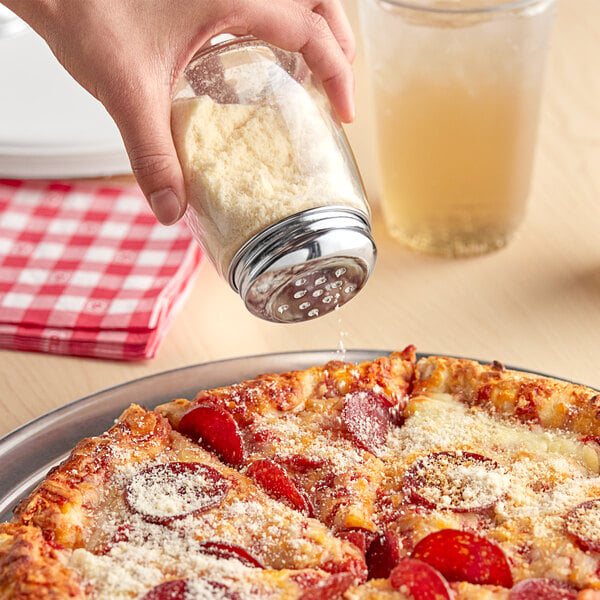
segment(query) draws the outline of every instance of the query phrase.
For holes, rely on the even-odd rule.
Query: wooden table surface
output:
[[[218,359],[265,353],[314,349],[396,349],[414,343],[419,351],[474,357],[552,374],[600,388],[600,67],[596,64],[600,42],[600,2],[593,0],[562,0],[559,4],[549,56],[537,158],[529,215],[515,240],[506,249],[478,258],[457,260],[428,257],[407,251],[387,235],[379,212],[376,195],[371,195],[374,211],[374,234],[379,250],[378,264],[366,288],[339,312],[305,324],[287,325],[268,324],[248,314],[239,298],[218,278],[209,262],[204,263],[189,299],[175,320],[155,360],[132,364],[7,351],[0,352],[0,415],[0,436],[51,409],[108,387],[152,373]],[[350,132],[367,183],[373,180],[368,143],[368,120],[361,114]],[[362,83],[359,72],[359,97]]]

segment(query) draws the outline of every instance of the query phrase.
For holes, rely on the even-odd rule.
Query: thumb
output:
[[[111,113],[121,133],[130,161],[133,173],[137,181],[158,221],[166,225],[173,224],[183,216],[186,207],[185,192],[182,171],[177,156],[170,128],[170,100],[168,96],[158,99],[158,94],[144,94],[139,91],[126,103],[120,102],[112,107]]]

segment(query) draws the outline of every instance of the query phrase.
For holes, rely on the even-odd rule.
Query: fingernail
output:
[[[180,216],[181,208],[181,204],[177,196],[171,188],[168,188],[152,193],[149,198],[150,205],[155,215],[160,222],[165,225],[170,225],[176,222]]]
[[[347,111],[346,113],[341,120],[345,123],[348,124],[354,123],[353,122],[355,118],[355,108],[354,103],[349,103],[351,104],[347,107]]]
[[[356,110],[354,102],[352,102],[350,108],[349,119],[348,123],[353,123],[355,119],[356,115]]]
[[[354,78],[350,78],[349,85],[346,93],[347,95],[347,106],[346,123],[351,123],[354,121],[356,108],[355,103],[355,83]]]
[[[350,102],[351,100],[350,106],[351,122],[353,122],[356,116],[356,99],[355,95],[356,91],[356,82],[354,76],[352,79],[352,85],[350,91]]]

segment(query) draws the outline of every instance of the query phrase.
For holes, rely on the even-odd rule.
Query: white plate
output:
[[[0,5],[0,177],[15,178],[99,177],[130,172],[129,162],[118,129],[102,105],[74,81],[53,55],[43,39],[20,21],[11,21],[9,12]]]

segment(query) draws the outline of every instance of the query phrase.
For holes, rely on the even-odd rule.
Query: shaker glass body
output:
[[[342,129],[320,84],[307,67],[300,54],[286,52],[254,38],[244,37],[225,41],[199,52],[187,67],[176,91],[172,106],[172,132],[185,179],[189,204],[186,220],[222,276],[227,279],[232,262],[237,253],[257,235],[273,224],[302,211],[324,206],[350,207],[369,217],[364,189],[352,154]]]

